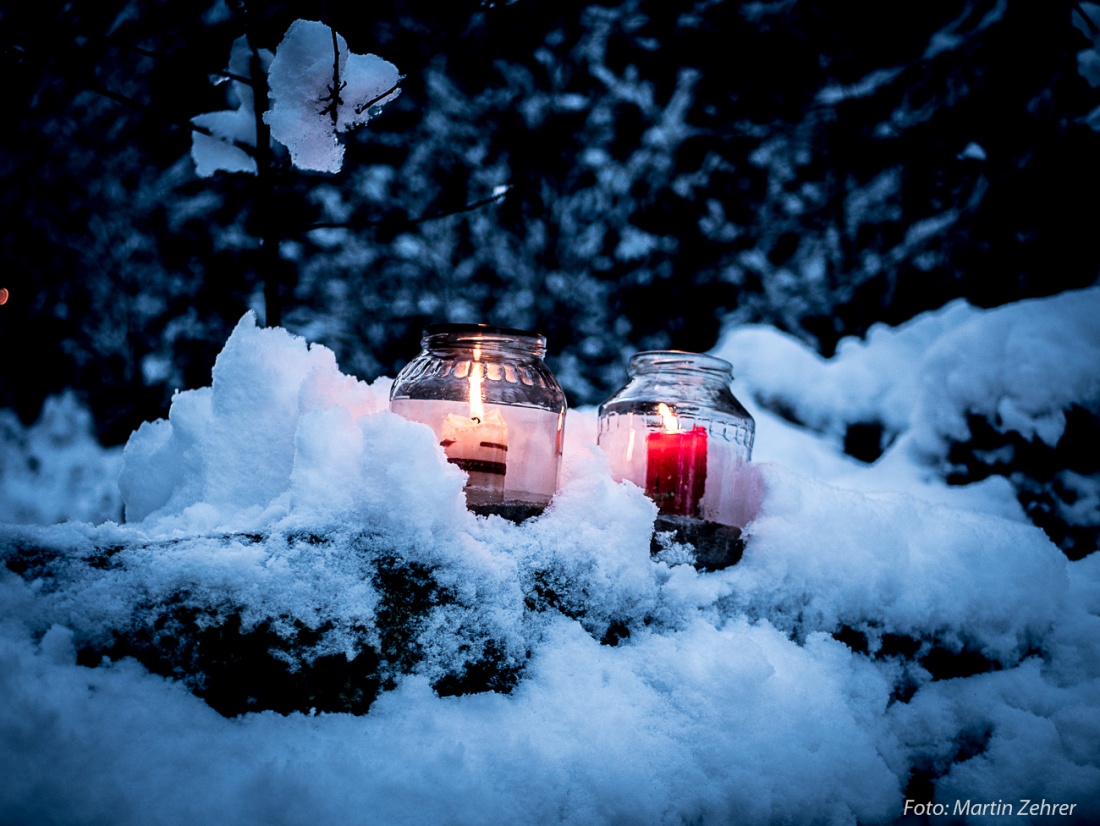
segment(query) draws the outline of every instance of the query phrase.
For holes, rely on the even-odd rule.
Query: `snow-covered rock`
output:
[[[1090,293],[1070,301],[983,312],[959,306],[846,346],[834,362],[817,360],[759,330],[734,332],[717,352],[735,362],[739,394],[759,420],[755,458],[764,493],[738,565],[703,573],[674,554],[650,555],[656,509],[635,486],[614,483],[594,438],[595,409],[568,411],[562,487],[544,514],[518,524],[464,508],[461,477],[425,430],[388,412],[386,380],[367,385],[341,373],[330,351],[243,317],[217,361],[210,386],[177,394],[167,419],[140,427],[125,448],[121,478],[128,522],[0,526],[0,764],[0,808],[8,822],[745,823],[894,823],[909,804],[1037,800],[1073,805],[1082,823],[1100,813],[1100,553],[1072,562],[1023,514],[1011,484],[948,485],[942,474],[958,413],[998,410],[1011,397],[1019,417],[999,420],[1042,440],[1048,408],[1089,398],[1088,366],[1071,354],[1073,335],[1025,336],[1027,320],[1071,330]],[[842,426],[870,416],[897,432],[882,458],[870,466],[841,455]],[[1000,341],[1008,329],[1036,361],[1064,372],[1044,393]],[[760,404],[779,397],[812,428],[794,426]],[[920,415],[933,397],[945,409]]]

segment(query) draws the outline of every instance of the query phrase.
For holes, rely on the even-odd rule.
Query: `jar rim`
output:
[[[650,368],[669,367],[675,367],[687,369],[696,369],[728,375],[732,378],[733,365],[729,361],[709,354],[678,350],[648,350],[635,353],[630,359],[630,368],[639,368],[643,366]]]
[[[545,340],[544,336],[536,332],[515,328],[477,323],[432,323],[424,327],[422,333],[424,337],[443,334],[481,334],[530,338]]]

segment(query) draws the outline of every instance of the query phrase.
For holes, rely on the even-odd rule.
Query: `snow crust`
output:
[[[1100,553],[1072,563],[1021,513],[1007,482],[948,488],[937,463],[969,409],[1001,414],[1002,426],[1054,439],[1060,405],[1097,398],[1097,289],[985,311],[956,303],[894,329],[880,327],[825,361],[773,329],[731,329],[714,352],[734,362],[737,393],[759,422],[754,459],[765,493],[739,564],[711,574],[649,552],[655,509],[635,486],[614,483],[595,440],[595,409],[568,411],[562,487],[545,515],[518,525],[465,511],[461,472],[447,463],[428,429],[387,411],[388,378],[368,384],[341,373],[329,349],[243,317],[216,362],[210,386],[176,394],[167,420],[143,424],[124,449],[119,481],[127,522],[0,525],[0,547],[41,543],[71,557],[73,575],[48,582],[0,574],[0,808],[8,822],[221,823],[893,823],[914,794],[920,802],[1051,800],[1075,804],[1082,823],[1100,815]],[[132,621],[133,607],[177,594],[246,606],[245,624],[273,617],[319,630],[318,652],[347,651],[351,626],[369,626],[378,606],[349,541],[366,530],[404,557],[430,566],[456,599],[433,610],[418,632],[425,660],[362,715],[255,713],[225,720],[182,687],[126,660],[87,669],[76,664],[76,649]],[[471,635],[492,636],[524,670],[514,691],[440,698],[431,687],[440,668]],[[869,466],[841,455],[837,444],[846,422],[883,421],[896,437],[881,459]],[[991,666],[968,676],[934,680],[927,661],[892,650],[900,638],[928,650],[983,657]],[[525,608],[532,571],[554,571],[564,601],[585,609],[577,615]],[[109,569],[79,565],[92,546],[119,548]],[[295,531],[324,532],[333,542],[315,548],[288,540]],[[631,632],[615,647],[599,642],[612,621]],[[769,411],[779,402],[812,427],[797,426]],[[928,789],[908,785],[917,770],[930,779]],[[839,641],[844,632],[864,640],[864,649]]]

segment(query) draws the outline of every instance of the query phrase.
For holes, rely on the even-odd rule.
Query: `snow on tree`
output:
[[[227,96],[232,109],[206,113],[192,118],[193,124],[210,132],[193,131],[192,136],[192,154],[197,174],[201,177],[208,177],[219,171],[256,173],[257,168],[253,150],[257,142],[255,99],[251,66],[252,51],[245,36],[241,36],[234,41],[226,72],[229,77]],[[260,63],[266,70],[274,57],[269,50],[259,50]],[[219,75],[218,81],[226,79]]]
[[[270,126],[270,137],[288,148],[292,164],[302,170],[335,173],[341,169],[344,150],[336,135],[363,124],[401,92],[396,87],[402,78],[394,65],[373,54],[360,55],[349,52],[345,39],[324,23],[299,19],[290,26],[274,54],[262,49],[256,52],[267,79],[252,77],[253,49],[244,35],[234,42],[227,71],[231,109],[198,115],[191,122],[205,130],[193,134],[192,154],[199,177],[209,177],[219,170],[257,173],[255,150],[257,138],[256,88],[269,88],[271,107],[261,110],[263,122]]]
[[[272,137],[288,147],[293,164],[300,169],[336,173],[342,165],[344,151],[336,135],[368,121],[385,104],[396,98],[400,91],[396,87],[402,78],[394,65],[373,54],[360,55],[349,52],[345,40],[323,23],[298,19],[292,24],[277,49],[269,77],[272,105],[263,118],[271,128]]]

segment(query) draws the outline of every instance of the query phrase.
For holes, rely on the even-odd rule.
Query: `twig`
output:
[[[156,61],[172,55],[172,53],[149,49],[120,39],[114,36],[108,36],[102,41],[108,45],[124,51],[132,52],[140,56]],[[225,69],[207,69],[207,74],[232,80],[247,84],[251,82],[247,77],[231,72]]]
[[[337,34],[334,27],[330,26],[333,50],[333,83],[328,87],[329,94],[321,98],[322,102],[329,101],[328,105],[321,110],[320,114],[330,114],[334,131],[337,131],[338,119],[338,107],[343,103],[340,93],[346,86],[346,81],[341,82],[339,70],[339,48]]]
[[[252,82],[250,78],[225,70],[216,70],[208,73],[208,74],[239,82],[243,84],[251,86]]]
[[[510,184],[504,191],[465,205],[457,209],[413,217],[406,216],[402,218],[392,217],[369,220],[355,220],[343,222],[321,222],[313,224],[301,231],[308,232],[323,229],[355,229],[379,226],[397,226],[414,225],[470,212],[497,201],[504,199],[513,190]]]
[[[3,45],[0,49],[5,57],[25,65],[29,65],[60,80],[67,85],[83,91],[88,91],[148,115],[167,126],[173,126],[211,137],[218,137],[208,128],[194,123],[189,120],[182,120],[164,110],[142,102],[109,88],[91,79],[79,79],[59,69],[55,66],[32,57],[23,47],[15,45]],[[232,144],[244,151],[251,157],[255,157],[255,147],[242,141],[233,140]]]
[[[398,89],[399,84],[405,77],[400,75],[397,82],[388,89],[367,102],[356,105],[355,110],[356,114],[360,114],[382,100],[389,96]]]

